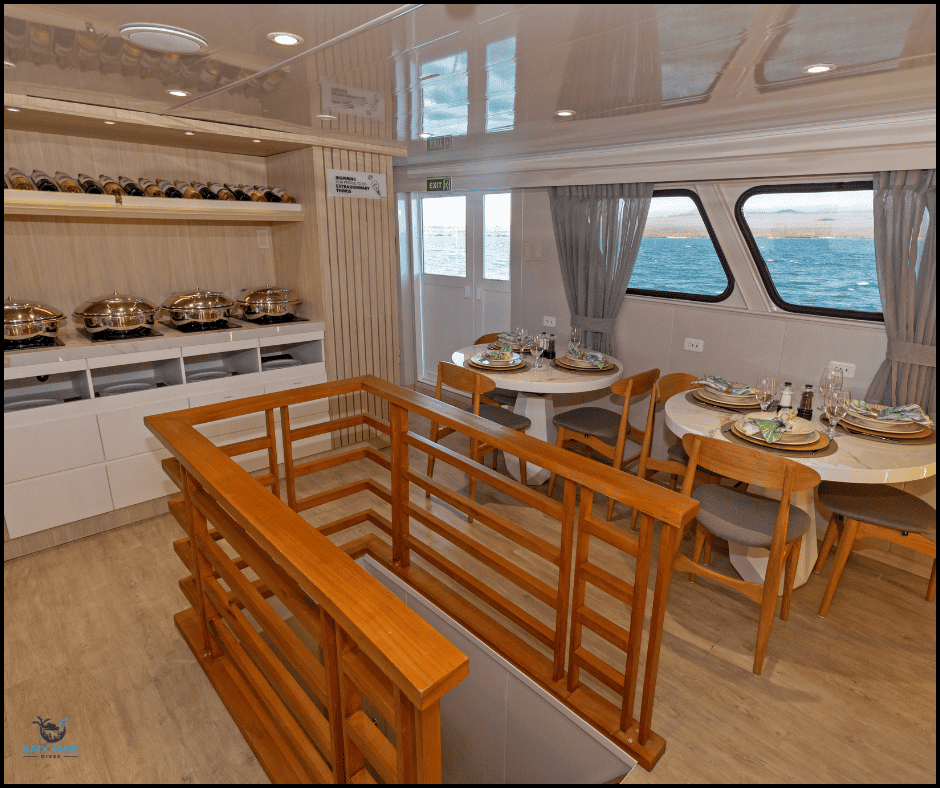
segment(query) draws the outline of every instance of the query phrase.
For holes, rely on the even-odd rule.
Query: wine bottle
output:
[[[205,184],[198,182],[192,182],[193,187],[197,190],[204,199],[208,199],[217,200],[218,196],[209,189]]]
[[[125,176],[118,176],[118,182],[128,196],[141,197],[145,196],[143,191],[139,187],[135,181]]]
[[[218,199],[223,200],[234,200],[236,199],[233,193],[226,188],[221,184],[209,182],[206,184],[210,190],[215,194]]]
[[[160,180],[157,185],[164,193],[169,198],[178,198],[182,199],[183,195],[181,191],[175,188],[175,186],[166,180]]]
[[[46,173],[35,169],[32,174],[31,178],[36,187],[39,191],[56,192],[60,191],[54,180]]]
[[[250,201],[250,197],[239,187],[234,185],[224,184],[224,187],[230,191],[234,196],[236,200],[241,201]]]
[[[175,181],[174,184],[175,188],[181,192],[184,199],[203,199],[202,195],[191,185],[181,181]]]
[[[55,180],[61,191],[69,193],[82,193],[82,189],[75,178],[64,172],[60,171],[56,171],[55,176]]]
[[[109,176],[103,174],[99,176],[98,183],[104,192],[113,196],[125,196],[126,194],[124,190],[117,181]]]
[[[275,195],[277,195],[282,203],[297,203],[294,197],[282,189],[274,187],[272,190]]]
[[[242,189],[249,197],[252,201],[262,202],[266,201],[263,195],[256,187],[248,186],[243,186]]]
[[[85,193],[92,194],[103,194],[103,191],[94,178],[86,174],[79,173],[78,177],[78,181]]]
[[[166,196],[164,192],[157,186],[155,182],[149,179],[142,178],[138,180],[139,187],[143,190],[145,196],[155,198],[165,198]]]
[[[23,172],[11,167],[7,173],[10,179],[12,186],[15,190],[36,190],[36,188],[32,181]]]
[[[280,202],[280,198],[275,194],[271,191],[269,187],[260,187],[258,190],[264,197],[268,202]]]

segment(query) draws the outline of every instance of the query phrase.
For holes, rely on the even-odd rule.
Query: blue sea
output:
[[[795,304],[877,312],[881,310],[875,263],[873,238],[757,238],[757,243],[782,298]],[[709,238],[666,238],[648,237],[643,240],[629,286],[633,288],[714,295],[724,292],[727,281]],[[425,272],[466,276],[465,244],[462,234],[456,239],[452,236],[429,236],[425,238]],[[486,278],[509,279],[509,236],[486,236]]]

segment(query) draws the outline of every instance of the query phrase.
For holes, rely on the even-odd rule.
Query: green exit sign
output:
[[[427,179],[427,185],[426,192],[451,192],[451,180],[450,176],[445,178],[441,178]]]

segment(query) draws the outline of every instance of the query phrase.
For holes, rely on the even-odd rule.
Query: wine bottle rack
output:
[[[6,189],[4,193],[4,215],[60,216],[129,219],[176,219],[189,221],[234,222],[248,221],[278,223],[304,221],[303,205],[295,203],[266,203],[239,201],[188,200],[124,196],[119,199],[112,195],[100,195],[53,192],[25,191]]]

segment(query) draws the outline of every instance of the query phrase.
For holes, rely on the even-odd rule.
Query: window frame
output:
[[[674,197],[681,196],[690,198],[696,207],[702,220],[727,280],[727,287],[720,294],[710,295],[673,291],[666,291],[627,287],[625,294],[647,297],[676,299],[696,302],[717,303],[728,299],[734,291],[736,281],[734,276],[697,192],[687,188],[654,189],[652,197]]]
[[[762,184],[746,190],[737,199],[734,208],[735,220],[749,250],[764,288],[774,305],[785,312],[843,319],[860,320],[885,323],[883,312],[871,312],[794,304],[785,300],[775,286],[772,276],[743,213],[744,205],[749,198],[757,194],[812,193],[847,191],[873,190],[873,181],[856,180],[851,181],[775,184]]]

